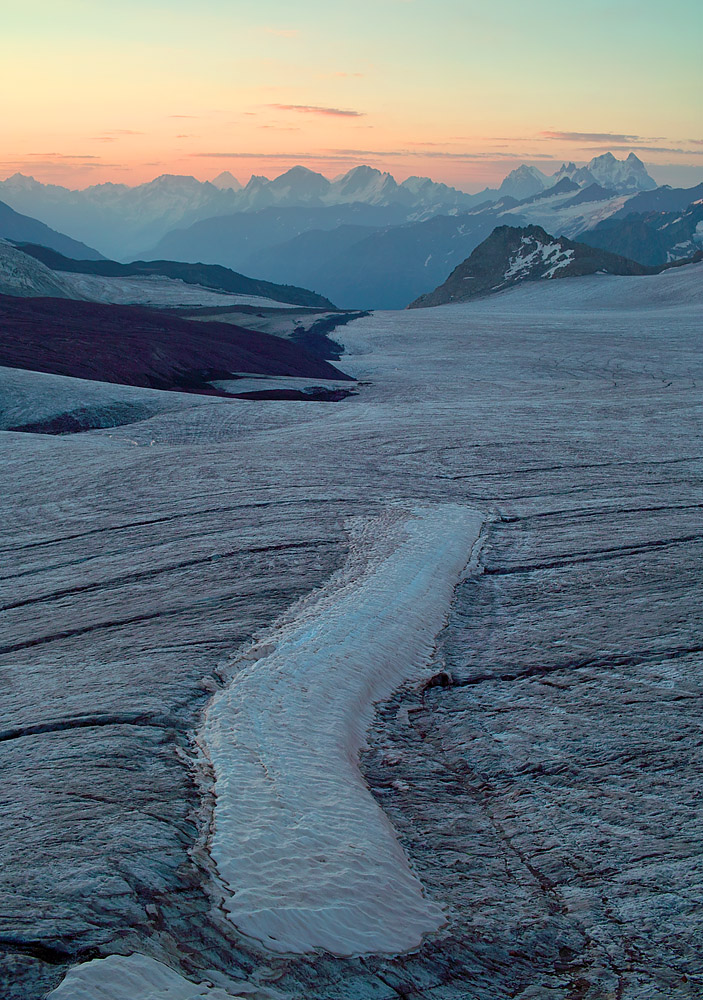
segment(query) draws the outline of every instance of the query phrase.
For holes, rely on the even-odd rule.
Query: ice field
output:
[[[0,431],[2,552],[1,829],[0,981],[8,1000],[137,1000],[286,996],[318,1000],[499,1000],[521,998],[652,1000],[700,996],[703,986],[700,946],[703,643],[701,589],[703,264],[648,277],[563,279],[463,305],[370,315],[334,332],[347,349],[338,366],[361,382],[358,393],[338,403],[226,400],[0,370],[5,427],[80,408],[120,405],[132,423],[63,436]]]

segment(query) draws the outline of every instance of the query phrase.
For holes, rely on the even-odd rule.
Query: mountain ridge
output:
[[[505,290],[522,282],[581,276],[596,273],[627,275],[643,275],[656,273],[657,269],[645,266],[621,256],[561,237],[553,237],[541,227],[535,225],[524,227],[499,226],[472,252],[470,256],[455,268],[443,284],[412,302],[408,308],[421,308],[463,301]]]
[[[137,186],[106,182],[77,190],[54,184],[44,184],[18,172],[0,182],[0,197],[17,212],[26,212],[75,239],[97,246],[102,254],[123,260],[140,255],[148,248],[153,248],[169,233],[204,220],[274,207],[330,208],[359,203],[371,208],[394,209],[400,222],[419,221],[430,216],[468,210],[487,201],[496,202],[507,195],[520,200],[553,186],[566,176],[583,187],[596,182],[621,194],[657,187],[635,154],[621,161],[605,153],[581,168],[565,163],[551,178],[534,166],[522,164],[509,173],[498,188],[469,193],[425,177],[409,177],[399,184],[390,173],[362,164],[331,180],[300,164],[271,179],[253,175],[244,187],[229,171],[224,171],[211,181],[200,181],[189,175],[165,174]]]
[[[80,253],[84,259],[98,260],[103,258],[98,251],[87,245],[51,228],[44,223],[30,216],[18,212],[4,202],[0,202],[0,239],[4,239],[14,242],[22,241],[35,242],[67,255],[74,253]]]
[[[19,250],[50,268],[52,272],[65,272],[114,277],[127,277],[143,275],[157,275],[216,290],[260,297],[302,306],[335,310],[334,304],[324,297],[299,286],[279,284],[251,278],[220,265],[183,262],[169,260],[137,261],[126,264],[108,260],[93,261],[72,259],[40,245],[26,244],[17,244]]]

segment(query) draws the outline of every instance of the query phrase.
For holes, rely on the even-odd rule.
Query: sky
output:
[[[30,5],[2,1],[0,56],[3,131],[0,137],[0,178],[19,172],[76,188],[104,181],[137,184],[167,172],[209,179],[227,169],[244,183],[253,172],[273,178],[298,162],[333,177],[363,162],[392,172],[397,179],[422,174],[472,192],[495,183],[522,161],[552,172],[564,159],[582,163],[609,149],[619,157],[635,150],[658,182],[687,186],[703,180],[703,2],[699,0],[406,0],[257,0],[34,0]]]

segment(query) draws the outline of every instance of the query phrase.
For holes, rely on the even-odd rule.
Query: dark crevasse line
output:
[[[78,954],[37,941],[11,937],[0,937],[0,950],[14,954],[28,956],[50,965],[62,966],[69,962],[79,960],[89,960],[98,956],[99,952],[94,947]]]
[[[696,655],[703,652],[703,644],[702,645],[678,646],[654,650],[633,651],[604,657],[583,658],[579,660],[564,661],[549,665],[529,666],[521,670],[496,673],[484,673],[465,678],[453,679],[450,686],[456,688],[477,686],[486,683],[510,682],[535,679],[557,673],[589,669],[604,669],[635,666],[645,663],[679,659],[689,655]]]
[[[307,548],[328,547],[332,542],[319,541],[315,543],[302,542],[238,549],[177,562],[159,568],[132,573],[85,585],[62,589],[43,596],[30,598],[0,606],[0,611],[6,611],[37,604],[58,600],[64,597],[84,594],[98,590],[108,589],[156,577],[165,573],[208,563],[213,561],[224,560],[243,556]]]
[[[73,638],[99,631],[122,627],[134,624],[138,624],[160,618],[172,618],[199,609],[219,604],[226,601],[230,595],[218,595],[217,597],[209,598],[176,608],[158,611],[126,618],[94,623],[94,624],[51,634],[0,647],[0,655],[9,654],[68,638]],[[260,592],[258,596],[264,599],[268,597],[273,599],[278,598],[282,595],[290,595],[291,604],[300,594],[299,588],[289,587],[265,592]]]
[[[617,508],[618,507],[594,509],[563,509],[552,511],[537,512],[521,515],[505,515],[501,517],[501,521],[506,524],[528,522],[534,520],[558,517],[565,517],[578,520],[585,518],[641,513],[651,513],[703,509],[703,503],[691,503],[689,504],[668,504],[652,506]]]
[[[581,470],[647,466],[652,467],[703,461],[703,456],[691,456],[687,457],[657,460],[623,461],[596,463],[566,464],[562,463],[546,466],[541,466],[496,472],[474,473],[459,475],[444,475],[438,474],[436,478],[441,479],[458,480],[480,478],[502,478],[506,476],[527,475],[539,472],[555,472]]]
[[[673,547],[687,542],[703,540],[703,534],[693,534],[676,538],[660,540],[624,546],[574,553],[561,559],[533,564],[499,567],[484,567],[484,575],[502,575],[523,574],[585,563],[597,562],[639,554],[648,551]]]
[[[125,725],[165,729],[172,728],[175,723],[169,717],[158,713],[129,712],[125,713],[111,713],[70,717],[62,719],[48,720],[0,730],[0,743],[28,736],[56,733],[74,729]]]
[[[69,541],[115,531],[121,531],[200,516],[205,514],[238,512],[244,510],[307,504],[318,504],[322,505],[332,503],[366,504],[368,502],[357,498],[335,497],[334,498],[294,499],[276,499],[207,508],[129,522],[122,524],[105,526],[45,540],[16,545],[1,547],[0,552],[15,553],[19,551],[59,544]]]

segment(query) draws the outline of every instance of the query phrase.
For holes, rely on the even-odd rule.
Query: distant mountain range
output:
[[[76,192],[17,176],[0,183],[0,195],[27,206],[72,233],[91,234],[93,245],[138,246],[141,252],[130,274],[158,273],[217,288],[225,278],[201,270],[207,266],[231,269],[237,282],[268,282],[277,286],[276,299],[310,305],[308,289],[346,309],[400,308],[440,284],[497,226],[540,226],[547,232],[592,245],[650,266],[693,255],[700,245],[700,207],[703,185],[689,189],[658,188],[634,152],[622,161],[606,152],[582,167],[567,162],[549,177],[534,166],[522,165],[508,175],[499,187],[471,195],[425,178],[412,177],[399,185],[391,175],[363,165],[332,181],[304,167],[297,167],[272,180],[254,176],[243,188],[228,171],[204,184],[188,177],[163,177],[135,188],[107,183]],[[73,239],[56,232],[21,241],[52,246],[67,257],[99,256],[96,251],[60,250],[55,241]],[[160,234],[149,250],[146,237]],[[296,286],[281,298],[281,286]],[[146,259],[162,269],[148,271]],[[295,288],[305,297],[296,301]],[[42,224],[25,216],[26,223]]]
[[[402,308],[410,301],[439,284],[498,225],[540,225],[549,232],[581,239],[583,234],[627,204],[628,197],[593,183],[584,189],[565,176],[556,184],[520,201],[508,195],[495,202],[488,201],[465,212],[433,216],[428,219],[391,226],[348,225],[308,229],[278,244],[264,245],[247,257],[248,242],[240,241],[242,233],[238,221],[225,219],[201,223],[182,234],[172,234],[167,243],[169,255],[198,257],[214,247],[213,229],[218,231],[218,249],[223,253],[236,253],[236,266],[246,272],[273,280],[305,285],[326,295],[343,308]],[[259,224],[258,234],[261,238],[266,229]],[[276,215],[280,226],[282,209]]]
[[[596,182],[614,192],[631,194],[657,186],[635,154],[620,162],[609,153],[595,158],[579,172],[573,164],[566,164],[550,178],[533,166],[521,166],[509,174],[498,189],[489,189],[473,195],[426,178],[411,177],[399,184],[390,174],[362,164],[332,181],[302,166],[296,166],[273,180],[254,175],[243,188],[229,172],[222,173],[212,182],[201,182],[190,176],[163,175],[148,183],[132,187],[123,184],[105,183],[78,190],[42,183],[18,173],[0,183],[0,198],[18,212],[25,213],[79,240],[98,247],[103,254],[122,259],[144,254],[173,229],[184,229],[202,220],[271,208],[322,209],[355,205],[392,210],[392,218],[381,215],[367,224],[382,225],[424,220],[432,215],[466,211],[485,202],[510,197],[520,200],[545,190],[567,175],[582,187]]]
[[[594,274],[627,275],[643,275],[655,273],[665,267],[649,267],[615,254],[561,237],[554,237],[538,226],[518,227],[502,226],[496,228],[451,274],[440,286],[411,303],[410,308],[419,308],[466,301],[505,290],[523,282],[575,277]]]

